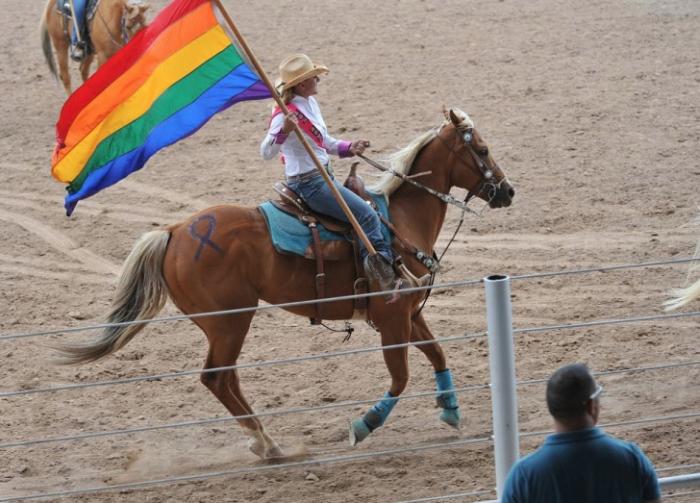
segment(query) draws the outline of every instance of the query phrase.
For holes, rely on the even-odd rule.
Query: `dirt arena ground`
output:
[[[447,255],[439,281],[477,279],[493,273],[516,275],[691,257],[700,232],[691,223],[700,204],[700,3],[695,0],[549,0],[515,1],[413,0],[224,2],[271,74],[286,53],[303,50],[332,69],[321,82],[319,99],[332,132],[340,137],[372,139],[371,156],[384,156],[440,122],[442,104],[468,110],[517,190],[514,206],[470,217]],[[272,196],[272,183],[282,176],[278,162],[263,163],[257,152],[269,112],[269,102],[241,103],[216,117],[196,135],[157,154],[139,174],[81,204],[73,217],[66,219],[62,207],[63,187],[49,177],[54,128],[65,95],[49,75],[40,50],[37,28],[44,2],[6,2],[0,20],[0,222],[0,332],[1,336],[99,323],[110,305],[116,273],[138,235],[216,203],[255,205]],[[48,500],[92,502],[396,502],[453,493],[492,490],[495,479],[491,444],[483,442],[395,455],[284,469],[260,463],[247,449],[247,438],[233,421],[210,425],[2,449],[0,456],[0,499],[218,472],[241,471],[204,480]],[[0,443],[174,423],[228,416],[222,406],[193,376],[0,399]],[[367,408],[358,405],[305,414],[274,415],[263,419],[271,434],[290,451],[306,448],[308,461],[487,437],[492,424],[488,389],[460,393],[464,422],[458,434],[439,423],[431,397],[400,401],[385,427],[354,449],[347,444],[347,425]],[[600,371],[699,361],[697,317],[515,335],[518,380],[542,379],[564,362],[582,361]],[[659,314],[668,290],[686,281],[687,265],[679,265],[513,281],[514,326],[522,328]],[[77,367],[53,367],[47,343],[59,337],[0,340],[0,390],[6,392],[199,369],[208,350],[204,336],[191,322],[152,324],[122,351],[98,363]],[[379,398],[390,382],[379,352],[357,356],[243,370],[240,378],[254,408],[261,412]],[[698,413],[700,370],[692,366],[604,375],[603,424]],[[350,342],[284,312],[266,311],[255,318],[240,363],[247,363],[378,345],[377,334],[360,322]],[[695,471],[700,460],[700,422],[696,417],[609,427],[610,432],[642,445],[663,476]],[[486,330],[482,286],[435,291],[425,311],[436,337],[449,337]],[[458,388],[489,383],[487,345],[483,338],[445,345]],[[520,430],[527,433],[550,429],[542,383],[519,386]],[[413,348],[408,394],[431,390],[434,385],[429,363]],[[459,211],[451,209],[437,249],[441,251],[459,219]],[[529,453],[542,442],[543,435],[523,438],[520,452]],[[77,341],[95,334],[78,332],[59,339]],[[700,501],[697,494],[672,498],[674,502]],[[347,172],[349,160],[335,163],[341,175]],[[491,494],[449,501],[486,500]],[[677,465],[697,465],[685,470],[663,470]],[[163,315],[178,313],[169,303]]]

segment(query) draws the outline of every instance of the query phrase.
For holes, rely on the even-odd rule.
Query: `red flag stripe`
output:
[[[62,144],[71,125],[82,109],[102,92],[116,78],[137,62],[142,55],[166,28],[179,19],[209,0],[175,0],[161,11],[151,24],[142,30],[123,48],[119,51],[89,79],[90,86],[83,85],[72,94],[64,104],[56,126],[56,140],[58,145]]]

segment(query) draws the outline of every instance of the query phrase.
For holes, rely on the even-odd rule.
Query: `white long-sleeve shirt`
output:
[[[287,177],[300,175],[316,169],[312,160],[295,134],[284,135],[281,131],[284,121],[284,115],[279,113],[272,118],[269,129],[260,147],[261,156],[266,160],[274,159],[280,152],[284,156],[285,173]],[[322,165],[327,165],[329,161],[329,154],[345,157],[352,156],[349,152],[350,142],[336,139],[329,134],[316,99],[312,96],[306,98],[295,95],[291,101],[303,115],[309,119],[321,134],[323,140],[322,147],[310,138],[306,138]]]

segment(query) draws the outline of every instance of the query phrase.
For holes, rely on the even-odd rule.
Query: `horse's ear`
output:
[[[151,8],[151,5],[148,3],[144,3],[139,6],[139,9],[141,13],[145,13],[147,11]]]
[[[449,111],[449,118],[454,125],[454,126],[458,126],[462,123],[462,118],[458,117],[451,108]]]

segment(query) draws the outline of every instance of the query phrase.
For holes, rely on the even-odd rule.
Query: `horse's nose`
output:
[[[514,188],[510,187],[507,192],[510,198],[513,199],[515,194],[515,192]]]

